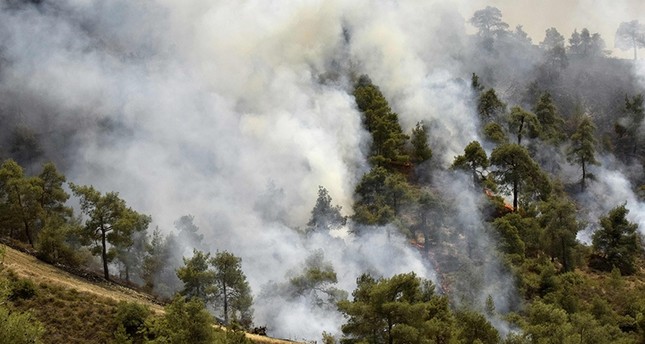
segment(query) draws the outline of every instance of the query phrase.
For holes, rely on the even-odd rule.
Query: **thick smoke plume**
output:
[[[266,290],[282,280],[314,251],[321,250],[338,275],[338,288],[352,291],[357,277],[364,272],[386,277],[409,270],[439,283],[435,270],[392,228],[379,228],[364,236],[316,234],[305,241],[295,229],[306,225],[320,184],[348,214],[351,208],[354,186],[369,166],[366,157],[370,142],[351,94],[352,75],[368,74],[399,115],[406,133],[420,120],[429,124],[436,164],[446,168],[468,143],[478,139],[479,121],[473,109],[469,78],[476,55],[469,43],[468,17],[485,4],[447,1],[291,1],[174,1],[76,0],[44,1],[34,4],[13,0],[0,5],[0,101],[3,122],[31,129],[42,143],[43,159],[54,159],[75,184],[90,184],[103,191],[117,191],[134,209],[151,215],[160,229],[169,230],[181,215],[193,214],[210,251],[228,250],[243,258],[243,268],[256,295],[255,322],[268,325],[272,335],[301,339],[319,337],[323,330],[337,333],[343,319],[334,311],[315,309],[302,300],[284,301]],[[455,177],[437,176],[445,192],[465,200],[457,211],[467,241],[491,248],[477,213],[476,196]],[[481,273],[484,295],[492,294],[501,310],[511,308],[512,284],[492,256],[486,256]],[[0,128],[5,144],[12,134]],[[517,69],[532,67],[517,63]]]

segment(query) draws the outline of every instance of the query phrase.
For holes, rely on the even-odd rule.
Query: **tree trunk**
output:
[[[106,238],[106,230],[103,225],[102,225],[100,229],[101,233],[102,247],[102,258],[104,273],[104,278],[110,282],[110,278],[109,274],[107,257]]]
[[[222,283],[223,289],[224,317],[224,321],[226,325],[229,325],[228,306],[228,297],[227,292],[226,283],[224,280]]]
[[[28,221],[23,215],[23,221],[26,235],[30,246],[34,247],[33,238],[32,240],[30,228],[28,222]]]
[[[31,235],[29,223],[27,217],[25,213],[24,207],[22,203],[22,199],[20,194],[17,188],[15,190],[17,194],[18,198],[18,204],[20,208],[20,210],[21,216],[28,242],[30,246],[34,247],[34,244]]]
[[[586,165],[584,159],[581,164],[582,168],[582,176],[581,187],[581,191],[583,191],[583,193],[585,189],[586,175]]]
[[[517,211],[518,207],[518,198],[519,188],[519,184],[518,180],[514,180],[513,183],[513,210],[516,211]]]
[[[479,184],[479,180],[478,176],[477,171],[474,167],[472,170],[473,184],[476,189],[478,185]]]

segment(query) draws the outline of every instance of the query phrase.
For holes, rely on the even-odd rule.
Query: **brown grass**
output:
[[[106,282],[90,282],[80,277],[76,276],[43,262],[32,256],[7,247],[7,249],[4,261],[4,266],[16,273],[20,277],[29,279],[38,284],[43,283],[52,284],[79,292],[85,293],[111,299],[115,301],[137,302],[145,305],[150,308],[153,312],[158,313],[163,312],[163,307],[150,301],[150,296],[118,285]]]
[[[44,324],[47,330],[45,336],[47,343],[103,343],[110,342],[114,325],[113,320],[118,302],[122,301],[143,304],[156,314],[164,314],[163,306],[153,302],[151,296],[113,283],[105,282],[93,282],[74,275],[37,259],[33,256],[5,246],[6,250],[4,259],[2,273],[6,275],[14,275],[18,278],[31,280],[36,286],[37,292],[36,296],[28,300],[21,300],[15,303],[16,307],[23,311],[29,311]],[[291,344],[295,342],[246,333],[247,338],[257,344]]]

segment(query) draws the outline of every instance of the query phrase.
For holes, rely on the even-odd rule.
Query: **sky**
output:
[[[586,27],[593,33],[598,32],[605,41],[608,49],[612,49],[612,56],[629,58],[633,56],[631,51],[623,51],[614,48],[614,35],[621,22],[637,20],[645,24],[645,1],[631,0],[608,1],[598,0],[582,0],[578,1],[560,0],[490,0],[466,2],[461,4],[460,11],[467,20],[474,11],[490,6],[499,8],[502,12],[504,21],[514,28],[518,25],[522,25],[524,29],[532,39],[534,44],[538,43],[544,39],[546,28],[555,27],[567,40],[571,35],[574,29],[580,30]],[[639,50],[639,56],[643,54],[643,49]]]

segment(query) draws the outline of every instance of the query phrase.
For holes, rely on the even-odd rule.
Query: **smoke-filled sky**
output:
[[[513,28],[518,25],[522,25],[524,30],[528,33],[534,43],[540,43],[544,38],[546,28],[555,27],[568,40],[574,29],[580,30],[586,27],[593,33],[598,32],[605,41],[607,48],[612,50],[612,56],[627,58],[632,58],[634,53],[614,48],[614,38],[616,30],[621,22],[637,20],[645,24],[645,2],[636,0],[605,1],[601,0],[546,0],[542,1],[528,0],[491,0],[487,1],[469,1],[462,10],[466,18],[470,18],[471,13],[486,6],[493,6],[499,8],[502,12],[504,20]]]
[[[382,276],[411,271],[436,281],[435,271],[390,228],[380,228],[361,240],[325,236],[304,242],[294,229],[306,224],[321,184],[348,215],[356,182],[369,168],[366,158],[369,142],[351,93],[350,73],[368,74],[397,111],[406,132],[422,119],[432,125],[431,140],[437,165],[446,166],[470,142],[478,139],[478,119],[470,102],[469,67],[460,59],[471,47],[466,44],[473,28],[465,21],[489,3],[500,8],[511,27],[521,23],[536,43],[543,39],[545,28],[556,26],[567,39],[574,28],[588,27],[593,33],[599,31],[611,47],[616,26],[642,7],[637,1],[613,1],[611,7],[600,1],[522,1],[417,1],[333,0],[268,1],[158,0],[152,1],[61,0],[0,9],[0,103],[26,116],[20,119],[46,140],[60,142],[65,135],[68,151],[50,153],[67,162],[66,177],[77,184],[90,184],[102,191],[117,191],[134,209],[153,216],[154,224],[169,232],[180,215],[193,214],[212,251],[227,249],[243,258],[243,267],[256,294],[271,281],[278,282],[316,250],[322,250],[339,274],[339,287],[351,291],[359,274],[366,271]],[[289,305],[273,300],[258,300],[255,320],[260,324],[270,322],[274,336],[314,338],[324,330],[336,333],[342,320],[337,314],[317,314],[304,304]],[[479,215],[463,208],[461,219],[466,227],[481,223]],[[443,180],[448,194],[463,183]],[[512,282],[499,291],[499,299],[508,299]],[[496,272],[486,277],[494,281]]]

